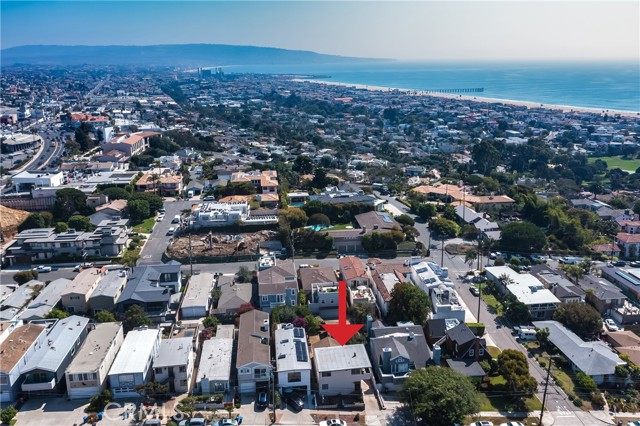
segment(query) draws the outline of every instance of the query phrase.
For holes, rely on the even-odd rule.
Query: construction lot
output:
[[[189,246],[191,246],[191,255],[195,257],[200,256],[222,256],[259,254],[259,249],[261,244],[276,238],[276,231],[264,230],[253,233],[231,233],[219,232],[197,233],[192,234],[190,240],[188,235],[181,236],[175,239],[168,249],[168,256],[176,258],[184,258],[189,256]]]

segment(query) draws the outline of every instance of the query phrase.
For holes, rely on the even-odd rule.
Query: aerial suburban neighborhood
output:
[[[637,114],[527,106],[409,90],[376,89],[323,83],[302,76],[234,73],[218,69],[107,67],[80,65],[6,68],[0,77],[1,165],[0,403],[3,423],[23,425],[414,425],[639,425],[640,397],[640,179],[640,118]],[[338,329],[352,330],[342,345]]]

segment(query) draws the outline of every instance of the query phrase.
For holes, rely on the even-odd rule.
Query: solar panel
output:
[[[633,285],[638,286],[640,285],[640,281],[637,280],[628,274],[622,271],[616,271],[616,274],[623,277],[624,278],[633,284]]]
[[[304,338],[304,329],[300,328],[294,328],[293,333],[294,331],[294,337],[297,338]]]
[[[305,342],[299,341],[295,341],[296,357],[299,362],[306,362],[308,359],[308,355]]]

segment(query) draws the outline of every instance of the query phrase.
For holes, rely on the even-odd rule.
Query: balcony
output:
[[[55,376],[51,375],[46,375],[46,377],[42,377],[41,375],[28,375],[27,377],[21,386],[22,391],[26,392],[41,391],[51,390],[55,388],[56,384]]]

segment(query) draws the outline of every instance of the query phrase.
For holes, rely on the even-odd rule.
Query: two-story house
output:
[[[442,345],[446,350],[449,356],[446,361],[449,367],[468,377],[483,377],[486,373],[479,364],[479,361],[488,355],[486,347],[486,340],[475,335],[465,323],[460,323],[459,325],[447,330],[445,338],[438,342],[434,347]],[[439,361],[439,354],[433,359]]]
[[[46,338],[41,347],[22,368],[21,374],[25,377],[21,385],[22,392],[39,395],[59,391],[65,385],[65,371],[86,337],[89,319],[74,315],[57,321],[49,329]]]
[[[216,336],[203,342],[201,354],[194,391],[195,393],[204,394],[222,393],[227,392],[231,389],[231,375],[232,357],[234,342],[235,330],[233,325],[218,325],[216,333]]]
[[[205,272],[199,274],[193,275],[190,279],[181,304],[181,318],[201,318],[208,315],[211,307],[212,298],[211,294],[214,287],[214,278],[213,273]]]
[[[89,300],[91,296],[101,280],[103,276],[101,269],[97,268],[87,268],[78,273],[61,294],[61,299],[62,305],[68,312],[81,314],[89,312]]]
[[[427,362],[431,359],[431,353],[421,326],[413,325],[407,326],[396,326],[388,327],[380,326],[369,328],[369,345],[373,367],[379,383],[381,383],[385,391],[394,391],[399,390],[411,371],[426,367]]]
[[[263,171],[239,172],[232,173],[230,177],[230,182],[233,183],[249,182],[253,185],[263,194],[278,193],[278,186],[277,171],[273,170],[265,170]]]
[[[272,308],[283,305],[292,306],[297,305],[298,291],[298,283],[296,277],[295,265],[293,260],[274,260],[272,266],[258,271],[258,289],[260,305],[260,309],[269,313]]]
[[[314,355],[313,359],[319,391],[319,396],[333,396],[338,395],[361,394],[362,390],[361,384],[362,380],[371,380],[371,364],[365,346],[361,344],[354,345],[323,347],[316,347],[313,351]]]
[[[278,380],[278,386],[281,393],[287,390],[305,391],[308,397],[311,393],[311,361],[310,361],[306,335],[304,328],[294,327],[290,324],[279,325],[275,332],[275,346]]]
[[[346,281],[348,288],[356,288],[359,286],[370,286],[370,276],[366,267],[360,258],[353,256],[345,256],[339,260],[339,268],[342,280]]]
[[[238,347],[236,361],[236,369],[238,377],[238,387],[240,393],[255,393],[258,387],[267,387],[271,378],[270,339],[269,314],[258,310],[252,310],[239,315]]]
[[[169,385],[169,392],[184,393],[188,393],[190,390],[194,365],[194,355],[191,337],[181,337],[183,338],[162,339],[158,353],[153,362],[154,376],[157,383]]]
[[[17,319],[27,322],[44,318],[52,309],[61,306],[61,295],[71,282],[71,280],[64,278],[60,278],[50,282],[49,284],[43,286],[39,293],[27,306],[19,315]]]
[[[127,270],[123,269],[108,269],[105,272],[101,280],[89,298],[89,303],[90,309],[93,314],[94,315],[101,311],[107,311],[112,312],[115,310],[117,301],[127,284]]]
[[[120,349],[108,373],[108,378],[111,390],[114,398],[136,398],[140,396],[135,390],[136,386],[145,384],[150,379],[153,359],[157,356],[159,350],[162,335],[160,330],[156,329],[150,329],[146,327],[141,327],[128,332]]]
[[[124,338],[122,323],[116,322],[94,324],[77,354],[65,371],[67,394],[70,399],[87,399],[101,392],[106,382],[108,372],[116,356],[122,345]]]
[[[0,402],[5,403],[15,401],[20,390],[23,368],[37,352],[46,350],[46,325],[30,323],[15,327],[11,333],[0,344]]]

